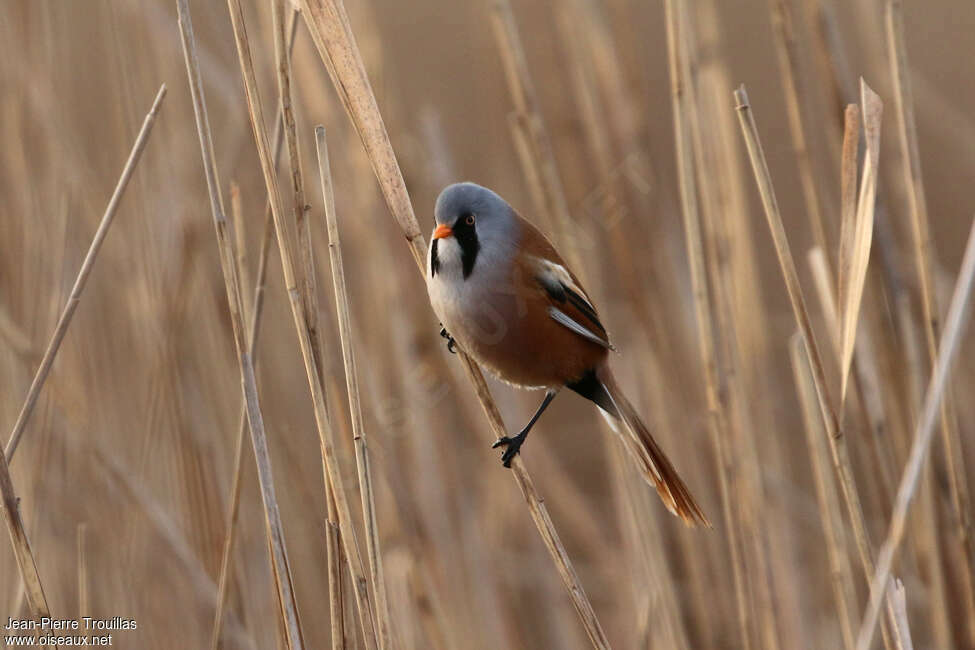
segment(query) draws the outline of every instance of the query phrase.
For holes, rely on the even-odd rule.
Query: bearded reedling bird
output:
[[[667,508],[689,525],[710,524],[678,474],[616,382],[608,366],[608,352],[615,349],[584,290],[546,237],[493,191],[472,183],[458,183],[445,188],[436,201],[434,229],[427,259],[427,287],[433,309],[439,317],[451,352],[455,343],[502,381],[524,388],[545,389],[545,397],[535,414],[516,436],[498,438],[493,447],[505,446],[501,461],[508,468],[538,418],[564,386],[595,403],[637,461],[647,481],[655,487]]]

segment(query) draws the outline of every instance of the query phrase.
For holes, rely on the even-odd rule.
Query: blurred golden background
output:
[[[617,648],[824,648],[845,646],[811,457],[788,349],[796,327],[737,121],[732,88],[746,84],[821,349],[838,393],[838,369],[806,253],[817,244],[790,125],[775,11],[785,5],[792,16],[804,136],[830,260],[839,252],[842,104],[859,102],[858,76],[884,100],[877,215],[860,332],[874,347],[883,427],[870,420],[860,394],[847,399],[844,426],[874,550],[883,538],[929,370],[882,1],[785,0],[687,3],[686,25],[701,129],[712,157],[697,183],[722,197],[701,207],[717,247],[707,247],[712,301],[728,318],[716,331],[722,376],[730,378],[730,509],[723,510],[716,448],[711,435],[678,185],[664,4],[619,0],[512,1],[514,14],[570,213],[584,281],[621,353],[613,358],[617,374],[716,526],[712,531],[687,530],[665,511],[603,428],[592,405],[568,394],[556,401],[522,451],[609,641]],[[56,615],[136,618],[139,630],[119,633],[119,647],[209,647],[231,492],[242,393],[173,1],[8,0],[0,5],[0,383],[0,423],[11,429],[139,128],[161,82],[170,89],[10,469],[50,609]],[[426,292],[303,20],[299,17],[292,64],[295,107],[316,260],[331,417],[352,511],[359,518],[356,470],[312,129],[323,123],[328,135],[395,646],[405,648],[585,648],[587,639],[509,471],[500,466],[486,421],[455,357],[448,354]],[[469,179],[495,189],[530,220],[549,228],[511,128],[517,118],[488,2],[348,0],[346,8],[424,234],[431,230],[433,202],[444,184]],[[934,278],[944,314],[975,208],[975,50],[975,3],[937,0],[903,7],[921,163],[936,260]],[[305,641],[310,649],[330,644],[322,462],[305,373],[284,289],[277,246],[271,246],[264,319],[256,352],[258,384]],[[942,441],[937,439],[895,575],[904,582],[914,648],[975,648],[971,566],[961,541]],[[221,2],[190,2],[227,211],[239,205],[245,295],[250,296],[264,224],[265,189],[248,118],[227,7]],[[279,643],[279,618],[249,437],[222,643],[225,648],[270,648]],[[277,99],[270,2],[244,2],[266,119],[272,120]],[[952,382],[962,465],[973,466],[975,345],[969,334]],[[29,615],[14,556],[5,543],[0,551],[0,619]],[[846,519],[838,540],[845,554],[848,620],[859,621],[868,593]],[[491,381],[492,392],[511,431],[527,421],[539,397]],[[349,647],[359,647],[351,598],[346,609]],[[281,187],[289,187],[285,154],[279,167]]]

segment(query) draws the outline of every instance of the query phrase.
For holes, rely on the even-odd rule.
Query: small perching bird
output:
[[[504,382],[526,388],[545,389],[545,398],[528,423],[517,435],[498,439],[493,447],[505,446],[501,461],[508,467],[531,429],[561,388],[566,387],[597,404],[636,460],[646,479],[655,487],[667,508],[689,525],[710,524],[678,474],[616,382],[608,366],[608,352],[614,348],[587,295],[547,238],[494,192],[471,182],[447,186],[437,200],[435,210],[436,225],[430,244],[427,263],[427,287],[433,309],[441,320],[451,351],[455,342],[481,365]]]

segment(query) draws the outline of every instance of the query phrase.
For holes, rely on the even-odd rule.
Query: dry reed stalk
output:
[[[802,338],[797,332],[790,340],[790,355],[811,458],[818,505],[822,522],[830,571],[830,578],[844,646],[848,650],[852,650],[855,643],[855,608],[857,604],[855,586],[846,550],[846,542],[840,503],[833,480],[829,457],[830,453],[824,439],[825,434],[819,412],[807,354]]]
[[[838,308],[841,386],[840,390],[839,413],[841,417],[846,395],[860,309],[869,261],[873,230],[875,201],[879,168],[879,155],[882,103],[878,95],[861,79],[861,102],[866,148],[856,211],[852,214],[844,202],[842,213],[844,222],[840,230],[846,237],[841,243],[841,253],[847,255],[839,260],[839,277],[843,283],[840,287]],[[845,202],[849,197],[849,188],[844,187],[842,193]],[[852,139],[845,136],[844,148],[848,146],[847,140]],[[852,154],[855,159],[856,153],[855,146]],[[851,180],[844,175],[844,182]]]
[[[78,575],[78,618],[90,615],[91,609],[90,601],[89,566],[89,555],[88,544],[87,523],[81,522],[77,527],[76,531],[77,553]]]
[[[337,317],[340,336],[354,440],[356,460],[371,577],[376,606],[377,626],[385,648],[390,644],[390,622],[374,496],[373,484],[366,435],[364,428],[354,350],[352,346],[352,329],[348,299],[327,146],[323,127],[319,126],[315,129],[320,178],[323,195]]]
[[[324,524],[327,558],[327,576],[331,618],[330,623],[331,650],[344,650],[348,647],[347,640],[348,629],[346,625],[346,596],[347,592],[342,575],[342,567],[344,563],[340,530],[338,522],[337,506],[329,483],[326,496],[328,498],[327,517]]]
[[[794,262],[756,126],[744,85],[733,93],[743,134],[792,308],[808,354],[820,409],[829,442],[833,461],[852,528],[862,569],[867,576],[873,573],[874,559],[862,506],[853,475],[845,435],[840,427],[836,409],[830,396],[823,363],[811,324]],[[888,600],[888,614],[893,625],[892,604]]]
[[[103,242],[114,219],[115,214],[125,191],[144,150],[162,102],[166,94],[166,87],[164,83],[158,91],[150,110],[147,114],[98,227],[86,255],[30,387],[5,449],[6,461],[0,464],[4,467],[11,462],[31,414],[49,373],[66,332],[81,298],[85,286]],[[6,469],[0,469],[1,473],[6,473]]]
[[[625,224],[629,216],[642,217],[643,202],[637,201],[638,209],[633,211],[628,203],[626,174],[620,172],[630,158],[635,138],[632,111],[627,109],[632,103],[618,78],[621,65],[611,43],[611,38],[602,13],[591,0],[568,0],[575,8],[560,14],[560,25],[578,107],[598,183],[585,200],[587,204],[594,198],[586,212],[594,212],[593,218],[580,219],[573,227],[573,236],[590,250],[600,245],[598,235],[608,236],[608,244],[617,269],[625,271],[612,274],[636,311],[649,324],[653,319],[644,280],[635,269],[639,268]],[[526,129],[522,138],[528,145],[518,147],[523,171],[533,195],[541,193],[534,190],[533,185],[540,175],[538,164],[531,154],[530,137]],[[547,211],[544,200],[537,203],[539,214]],[[615,435],[607,428],[610,439]],[[510,37],[517,38],[517,32],[513,32]],[[528,78],[525,83],[532,86]],[[527,75],[526,68],[521,73]]]
[[[645,521],[645,513],[652,510],[651,496],[641,477],[635,476],[627,453],[621,445],[614,445],[609,451],[614,456],[612,466],[616,490],[623,493],[617,497],[621,511],[620,516],[624,533],[639,550],[634,556],[643,563],[648,585],[634,584],[634,596],[650,594],[649,598],[653,605],[646,608],[646,621],[641,621],[633,647],[653,647],[650,639],[659,639],[657,628],[663,628],[662,635],[667,647],[677,650],[687,650],[690,646],[680,614],[678,600],[674,595],[673,576],[667,561],[666,554],[658,534],[649,531]]]
[[[3,500],[3,510],[31,615],[37,618],[51,615],[19,510],[19,499],[16,495],[9,471],[8,465],[17,447],[77,306],[95,260],[113,219],[123,194],[145,147],[166,92],[166,85],[162,84],[144,121],[89,249],[30,388],[13,430],[4,454],[0,454],[0,494]]]
[[[773,32],[787,111],[790,134],[799,170],[799,175],[805,207],[816,244],[826,250],[831,269],[835,267],[828,241],[815,174],[813,169],[805,127],[808,120],[808,99],[801,84],[799,59],[790,0],[770,0]]]
[[[836,135],[840,135],[844,127],[843,120],[844,107],[855,99],[856,89],[855,81],[848,64],[839,34],[833,7],[820,0],[804,0],[804,16],[807,23],[812,25],[813,45],[813,53],[824,81],[824,86],[829,99],[826,105],[826,110]],[[834,159],[839,152],[834,148],[831,153]],[[832,144],[835,138],[826,138]]]
[[[901,641],[903,650],[913,650],[913,644],[910,632],[907,605],[906,591],[901,580],[895,578],[890,587],[892,593],[898,630],[898,636]]]
[[[218,595],[210,646],[211,650],[219,648],[223,616],[229,589],[229,569],[237,534],[237,525],[241,492],[245,443],[247,436],[247,404],[242,399],[234,458],[234,467],[225,527],[226,534],[221,559],[221,566],[218,581]],[[247,348],[256,365],[257,342],[262,322],[268,263],[274,231],[270,203],[266,201],[263,222],[263,230],[253,291],[249,301],[244,300],[244,316],[247,320]],[[239,206],[234,206],[232,193],[232,213],[236,215],[234,221],[237,246],[237,256],[242,285],[247,286],[247,269],[243,264],[246,258],[241,251],[246,240],[242,211]],[[276,165],[283,145],[283,123],[281,118],[282,110],[279,104],[274,134],[274,158]],[[293,10],[289,18],[288,37],[288,48],[293,48],[298,20],[298,10]]]
[[[873,360],[873,352],[866,337],[860,336],[855,339],[856,354],[853,359],[853,384],[862,412],[864,426],[871,431],[869,446],[883,498],[881,507],[888,507],[892,500],[895,457],[885,433],[886,429],[886,418],[883,409],[880,381]],[[834,287],[823,251],[816,246],[808,252],[808,262],[820,307],[824,314],[829,336],[836,359],[840,358],[840,336]]]
[[[942,560],[943,541],[939,517],[938,496],[943,489],[943,482],[939,481],[935,467],[928,465],[920,480],[919,495],[919,523],[912,528],[917,538],[917,560],[920,574],[930,576],[926,585],[929,591],[930,612],[941,614],[933,617],[934,648],[955,648],[949,601],[951,597]],[[910,296],[903,290],[897,294],[897,300],[893,307],[899,337],[898,341],[903,354],[898,371],[904,377],[905,427],[913,427],[923,406],[924,392],[924,357],[921,328],[914,316]],[[904,440],[897,439],[897,456],[906,460],[910,453],[906,439],[910,433],[903,434]]]
[[[936,267],[936,253],[930,230],[914,113],[914,100],[909,74],[901,0],[885,0],[886,36],[898,125],[898,134],[904,158],[904,183],[908,197],[915,270],[918,278],[928,359],[928,363],[934,366],[941,329],[941,316],[934,281],[934,271]],[[965,567],[960,573],[964,586],[967,644],[975,645],[975,540],[972,533],[971,502],[963,451],[958,432],[950,387],[941,404],[940,421],[951,499],[953,526],[962,550]]]
[[[953,361],[961,343],[968,315],[969,302],[975,282],[975,219],[973,221],[961,267],[950,304],[931,379],[926,392],[923,408],[918,420],[909,458],[903,473],[889,525],[888,534],[880,551],[870,587],[870,599],[865,612],[857,639],[857,650],[869,650],[881,605],[881,600],[886,592],[895,555],[905,531],[908,512],[915,492],[918,486],[925,457],[935,430],[935,420],[938,416],[941,401],[946,391]]]
[[[754,583],[751,606],[755,615],[760,644],[771,648],[777,641],[776,632],[799,630],[802,622],[795,617],[800,608],[795,596],[784,588],[799,579],[794,556],[797,541],[784,519],[789,511],[777,506],[777,499],[765,493],[769,463],[787,462],[783,447],[776,438],[760,437],[763,431],[774,431],[773,423],[760,421],[769,415],[753,407],[748,395],[753,391],[763,391],[768,370],[755,364],[767,354],[766,341],[752,332],[767,331],[768,314],[761,300],[762,290],[753,266],[757,259],[745,216],[748,212],[742,192],[744,176],[739,153],[736,117],[724,107],[731,90],[726,67],[713,54],[720,46],[720,29],[713,4],[696,4],[694,31],[688,30],[695,55],[689,59],[697,83],[687,84],[688,94],[700,95],[701,111],[691,113],[696,151],[702,151],[698,165],[699,184],[705,237],[705,254],[711,281],[719,359],[727,385],[732,451],[727,469],[738,505],[734,510],[740,522],[746,579]]]
[[[740,533],[734,512],[734,497],[727,467],[731,459],[727,404],[718,397],[728,392],[721,390],[722,382],[719,371],[704,256],[694,168],[694,154],[691,129],[687,114],[696,108],[687,106],[687,85],[693,82],[688,77],[687,56],[682,52],[684,45],[682,22],[683,11],[680,0],[665,0],[668,58],[671,83],[671,96],[679,187],[697,328],[697,342],[705,379],[705,391],[709,416],[708,427],[718,458],[718,474],[724,520],[729,532],[728,539],[736,597],[739,630],[742,646],[747,649],[753,647],[749,610],[748,588],[745,578],[745,564],[741,546]]]
[[[241,204],[240,187],[236,181],[232,180],[230,184],[231,216],[230,214],[231,225],[235,238],[237,266],[240,272],[240,284],[244,287],[250,286],[247,258],[246,231],[244,224],[243,210]],[[253,311],[251,296],[245,291],[242,295],[242,309],[246,320]]]
[[[419,228],[403,178],[367,77],[342,2],[330,0],[302,0],[302,13],[317,48],[361,140],[375,172],[388,207],[404,234],[419,271],[423,274],[426,252],[426,242]],[[534,521],[568,591],[572,602],[594,647],[609,648],[609,644],[545,506],[519,454],[512,463],[512,472],[525,498]],[[472,359],[460,350],[460,358],[496,438],[506,435],[503,422],[480,370]]]
[[[523,111],[516,109],[508,113],[508,122],[517,156],[524,174],[524,179],[529,191],[536,213],[544,216],[540,221],[540,226],[552,230],[551,217],[547,214],[546,194],[540,174],[532,151],[530,119]]]
[[[859,110],[855,104],[848,104],[844,112],[844,126],[841,156],[840,178],[841,182],[839,262],[836,269],[837,277],[836,304],[843,305],[846,301],[849,269],[842,262],[850,257],[848,249],[852,242],[852,231],[855,221],[857,202],[858,154],[860,130]],[[839,333],[843,330],[838,313],[834,308],[833,315],[827,315],[827,322],[836,323],[837,358],[841,360]]]
[[[337,510],[341,536],[352,579],[353,592],[358,609],[360,625],[367,649],[377,647],[374,613],[349,507],[334,445],[334,436],[328,417],[324,391],[312,343],[295,265],[291,224],[284,219],[281,198],[270,153],[262,107],[257,92],[257,85],[243,13],[239,0],[228,0],[241,74],[243,80],[249,117],[258,152],[276,231],[286,288],[313,403],[316,424],[326,472],[326,480],[330,481]]]
[[[824,316],[827,331],[834,354],[838,360],[841,354],[840,349],[839,319],[837,305],[837,298],[834,293],[832,280],[824,252],[821,248],[815,246],[807,252],[807,260],[820,308]],[[844,259],[841,253],[840,259]]]
[[[284,538],[284,534],[275,490],[262,413],[260,407],[252,359],[245,340],[247,336],[241,309],[241,296],[234,244],[228,230],[215,163],[215,157],[192,26],[187,0],[177,0],[178,18],[188,79],[190,86],[212,214],[217,237],[222,269],[241,376],[242,388],[247,405],[247,418],[255,454],[264,511],[272,573],[275,584],[282,625],[284,629],[288,648],[294,650],[304,647],[304,643]]]
[[[630,243],[619,225],[630,213],[625,201],[624,175],[620,173],[618,161],[627,153],[616,145],[605,111],[606,107],[627,105],[621,89],[610,83],[613,98],[601,97],[598,82],[604,80],[604,72],[619,66],[615,53],[603,46],[609,37],[603,16],[594,4],[585,0],[574,0],[559,17],[560,36],[571,75],[572,86],[597,182],[591,195],[598,199],[590,209],[592,218],[604,227],[595,229],[589,246],[599,245],[596,236],[607,231],[612,252],[619,269],[635,269]],[[650,603],[640,611],[647,613],[647,624],[653,610],[654,629],[662,633],[668,647],[686,648],[688,643],[677,605],[678,600],[672,573],[666,565],[658,536],[646,533],[642,514],[654,509],[644,484],[633,472],[626,454],[618,444],[609,441],[608,450],[618,514],[633,562],[642,567],[646,577],[632,576],[633,598],[637,605],[648,596],[639,585],[645,578],[654,585]],[[638,273],[615,274],[605,271],[595,274],[591,289],[605,296],[609,274],[625,286],[626,295],[633,297],[633,311],[646,314],[646,292],[641,290]],[[570,530],[575,530],[596,549],[612,544],[605,532],[605,524],[592,518],[590,513],[581,510],[569,516]],[[548,473],[561,479],[556,490],[572,503],[585,502],[584,493],[563,469],[554,466]],[[525,148],[529,154],[521,156],[523,170],[531,188],[531,179],[539,175],[528,144]],[[634,630],[636,636],[626,641],[628,645],[640,644],[651,635],[649,628]],[[607,442],[616,436],[604,419],[599,419]],[[543,200],[537,204],[539,212],[546,210]],[[648,365],[657,366],[656,360],[651,360]]]
[[[291,87],[291,55],[299,10],[298,5],[292,2],[286,25],[285,14],[285,0],[271,0],[272,17],[281,119],[274,125],[277,136],[279,123],[283,124],[286,137],[293,192],[293,215],[297,237],[298,250],[301,260],[299,286],[304,306],[304,315],[318,374],[318,380],[324,391],[326,410],[328,403],[326,385],[324,351],[319,330],[319,308],[310,221],[305,197],[303,176],[301,170]],[[334,527],[326,525],[326,547],[329,581],[329,604],[332,648],[337,649],[345,647],[345,638],[340,557],[338,550],[339,538]],[[336,522],[338,515],[331,481],[325,480],[325,497],[329,519]],[[323,471],[327,476],[328,470],[323,458]],[[389,634],[380,624],[379,632]],[[278,154],[276,141],[275,159]]]
[[[844,326],[837,305],[846,305],[852,280],[850,264],[856,231],[857,215],[857,163],[860,120],[857,105],[850,104],[845,108],[841,163],[841,228],[836,287],[836,296],[833,295],[833,285],[824,252],[817,247],[809,252],[809,263],[841,373],[841,383],[846,380],[849,367],[844,364],[841,338]],[[894,458],[887,437],[888,426],[870,331],[860,336],[852,336],[850,355],[854,366],[853,383],[867,424],[871,431],[870,446],[877,466],[885,508],[892,498]],[[873,142],[879,139],[878,125],[872,125],[870,137]],[[871,205],[876,202],[876,179],[874,179],[872,192]],[[877,161],[873,160],[870,164],[873,176],[878,172]],[[865,280],[867,258],[862,260]],[[869,155],[865,160],[865,172],[870,159]],[[850,324],[854,329],[859,326],[856,321]]]
[[[532,160],[545,197],[545,208],[538,216],[548,220],[569,264],[580,274],[584,268],[576,234],[577,226],[573,223],[550,137],[546,128],[517,27],[509,0],[492,0],[491,15],[492,26],[508,85],[516,111],[525,116],[526,133]]]

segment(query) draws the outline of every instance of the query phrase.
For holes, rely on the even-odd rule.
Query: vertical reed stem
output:
[[[334,445],[334,435],[328,418],[324,392],[305,312],[295,264],[292,232],[284,218],[280,194],[271,158],[262,107],[257,91],[257,85],[243,13],[239,0],[228,0],[241,74],[243,78],[249,117],[260,160],[262,172],[270,200],[287,292],[312,398],[322,454],[337,507],[341,535],[353,582],[353,590],[358,608],[360,624],[367,649],[377,647],[373,610],[349,507]]]
[[[390,644],[390,621],[373,490],[373,482],[361,407],[355,356],[352,344],[352,328],[331,175],[324,127],[318,126],[315,131],[321,183],[323,193],[334,291],[352,425],[366,539],[379,633],[386,645]]]
[[[272,573],[276,587],[281,621],[289,650],[297,650],[304,647],[304,643],[286,548],[282,523],[274,485],[270,459],[251,355],[246,345],[247,331],[244,324],[234,241],[230,235],[215,165],[215,157],[195,41],[187,0],[177,0],[181,37],[213,219],[217,237],[222,269],[247,410],[247,417],[253,444],[262,496]]]

